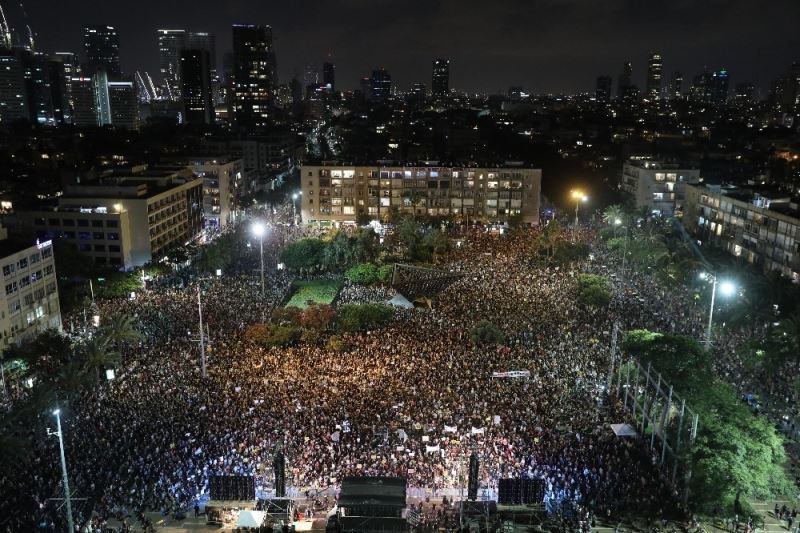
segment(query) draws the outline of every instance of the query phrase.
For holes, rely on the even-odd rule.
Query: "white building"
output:
[[[692,181],[697,181],[699,177],[699,169],[689,167],[675,163],[670,163],[644,158],[640,159],[632,158],[624,163],[620,188],[634,199],[636,209],[646,208],[648,213],[669,216],[681,213],[683,208],[685,183]]]
[[[4,289],[0,295],[0,351],[12,344],[17,344],[48,329],[62,329],[52,242],[47,241],[36,244],[22,243],[2,239],[0,243],[0,263]]]

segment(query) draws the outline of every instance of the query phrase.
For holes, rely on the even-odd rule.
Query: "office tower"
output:
[[[729,89],[729,72],[725,69],[721,69],[712,73],[710,82],[709,93],[710,102],[717,105],[722,105],[726,103]]]
[[[618,79],[618,91],[617,95],[619,99],[623,99],[626,95],[628,88],[632,86],[632,62],[625,62],[623,65],[623,70]]]
[[[187,38],[186,31],[181,29],[158,29],[157,34],[159,53],[159,66],[161,75],[163,79],[163,84],[164,96],[169,100],[176,101],[180,100],[181,89],[180,66],[180,57],[181,51],[185,49]]]
[[[272,27],[262,25],[233,25],[233,51],[234,55],[233,86],[233,122],[238,128],[247,129],[262,127],[268,125],[274,80],[274,63],[275,59],[273,51]]]
[[[651,54],[648,60],[648,67],[646,85],[646,93],[649,98],[659,98],[662,84],[662,58],[660,53],[651,53]]]
[[[116,128],[137,129],[139,125],[138,100],[135,83],[131,80],[123,81],[109,81],[107,87],[107,92],[109,101],[111,117],[111,124]]]
[[[319,84],[319,74],[316,65],[309,63],[304,67],[303,85],[304,89],[310,86],[315,86]]]
[[[408,99],[409,103],[416,105],[421,105],[425,102],[427,94],[426,87],[424,83],[418,83],[413,83],[411,90],[408,95]]]
[[[753,106],[756,102],[756,89],[754,84],[750,83],[740,83],[735,86],[734,103],[737,107],[743,108]]]
[[[711,74],[706,72],[697,75],[693,78],[693,82],[689,92],[689,96],[690,100],[696,103],[710,103],[711,95]]]
[[[219,71],[217,70],[216,51],[216,39],[215,34],[206,32],[190,32],[187,36],[186,49],[193,50],[204,50],[208,52],[209,56],[210,75],[211,79],[212,97],[212,102],[217,103],[222,101],[221,92],[221,81]]]
[[[359,80],[359,84],[361,96],[362,100],[369,100],[371,97],[371,81],[370,77],[364,76]]]
[[[323,65],[323,84],[329,92],[335,92],[335,65],[330,62],[324,62]]]
[[[74,105],[72,93],[72,86],[71,82],[72,78],[80,77],[81,73],[80,63],[77,54],[70,52],[57,52],[53,55],[62,63],[64,71],[66,91],[66,94],[70,109],[74,109]]]
[[[93,25],[84,27],[84,48],[86,56],[87,75],[91,76],[99,70],[103,70],[111,77],[120,77],[121,71],[119,54],[120,42],[119,34],[114,27],[105,25]]]
[[[213,116],[210,58],[208,50],[183,50],[180,57],[180,67],[182,75],[182,87],[181,96],[184,106],[184,122],[190,124],[211,124]]]
[[[80,127],[92,127],[98,125],[92,78],[84,77],[73,77],[70,81],[70,91],[72,99],[72,121],[75,126]]]
[[[55,123],[61,125],[71,123],[71,108],[68,90],[69,85],[65,67],[61,58],[57,56],[50,56],[47,60],[47,72],[50,86],[52,107]]]
[[[778,111],[783,107],[786,79],[781,77],[772,81],[769,91],[768,102],[770,109],[774,111]]]
[[[372,72],[370,83],[371,94],[370,97],[372,101],[384,101],[389,98],[391,91],[391,76],[383,67]]]
[[[21,120],[29,118],[28,101],[26,97],[25,84],[21,62],[17,57],[10,55],[2,55],[0,58],[0,124]]]
[[[53,108],[52,95],[47,55],[24,48],[17,48],[14,52],[21,64],[24,82],[24,93],[26,97],[30,121],[35,124],[52,126],[56,124]]]
[[[303,90],[301,82],[296,76],[291,79],[290,85],[291,97],[293,105],[296,105],[303,100]]]
[[[794,112],[800,108],[800,62],[794,62],[790,67],[784,83],[783,92],[783,111],[790,113]]]
[[[446,96],[449,91],[449,60],[440,58],[433,60],[432,67],[432,93],[434,97]]]
[[[92,93],[94,100],[94,107],[96,115],[96,125],[103,126],[112,124],[111,107],[108,86],[108,76],[106,72],[102,70],[98,70],[92,77]]]
[[[596,80],[596,86],[595,97],[598,102],[609,102],[611,98],[612,86],[613,82],[611,76],[605,75],[603,76],[598,76]]]
[[[679,99],[682,97],[682,93],[683,77],[681,73],[676,71],[673,75],[672,83],[671,88],[671,95],[673,99]]]

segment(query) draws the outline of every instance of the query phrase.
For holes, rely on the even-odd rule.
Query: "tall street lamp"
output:
[[[296,225],[297,223],[297,212],[296,205],[297,201],[300,197],[302,195],[302,191],[298,191],[292,195],[293,219],[293,224]]]
[[[56,408],[52,413],[56,418],[57,422],[57,432],[48,434],[52,435],[56,435],[59,440],[60,454],[64,491],[65,506],[68,529],[70,533],[74,531],[74,527],[68,479],[68,477],[63,440],[63,436],[60,418],[60,409]]]
[[[614,225],[618,227],[622,227],[625,231],[625,237],[623,241],[623,253],[622,272],[624,277],[625,272],[627,251],[628,230],[627,226],[622,226],[622,220],[618,218],[614,220]]]
[[[255,236],[259,237],[260,247],[260,264],[261,268],[260,272],[261,292],[262,297],[266,296],[265,295],[265,279],[264,264],[263,241],[263,237],[266,231],[265,225],[261,222],[256,222],[252,227],[252,231]]]
[[[702,272],[699,277],[704,280],[710,280],[712,284],[711,300],[709,312],[708,322],[705,334],[705,344],[707,349],[710,349],[711,345],[711,338],[713,319],[713,314],[716,298],[718,287],[723,296],[732,296],[736,291],[736,287],[731,281],[724,281],[718,282],[717,276],[713,274]]]
[[[578,190],[573,190],[571,193],[572,198],[576,201],[575,216],[575,226],[577,229],[579,222],[579,209],[580,203],[588,201],[588,196],[583,193],[582,191]]]

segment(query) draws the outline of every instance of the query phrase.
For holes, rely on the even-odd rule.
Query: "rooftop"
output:
[[[32,247],[37,246],[37,241],[33,240],[29,241],[20,239],[5,239],[0,241],[0,257],[4,258],[12,255]],[[51,241],[45,241],[46,243]]]

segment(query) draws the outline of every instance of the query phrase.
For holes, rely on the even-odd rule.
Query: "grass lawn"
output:
[[[304,281],[294,281],[292,285],[295,292],[287,303],[287,307],[292,306],[304,309],[308,306],[308,300],[315,304],[331,304],[340,290],[342,285],[339,280],[321,279],[320,280]]]

